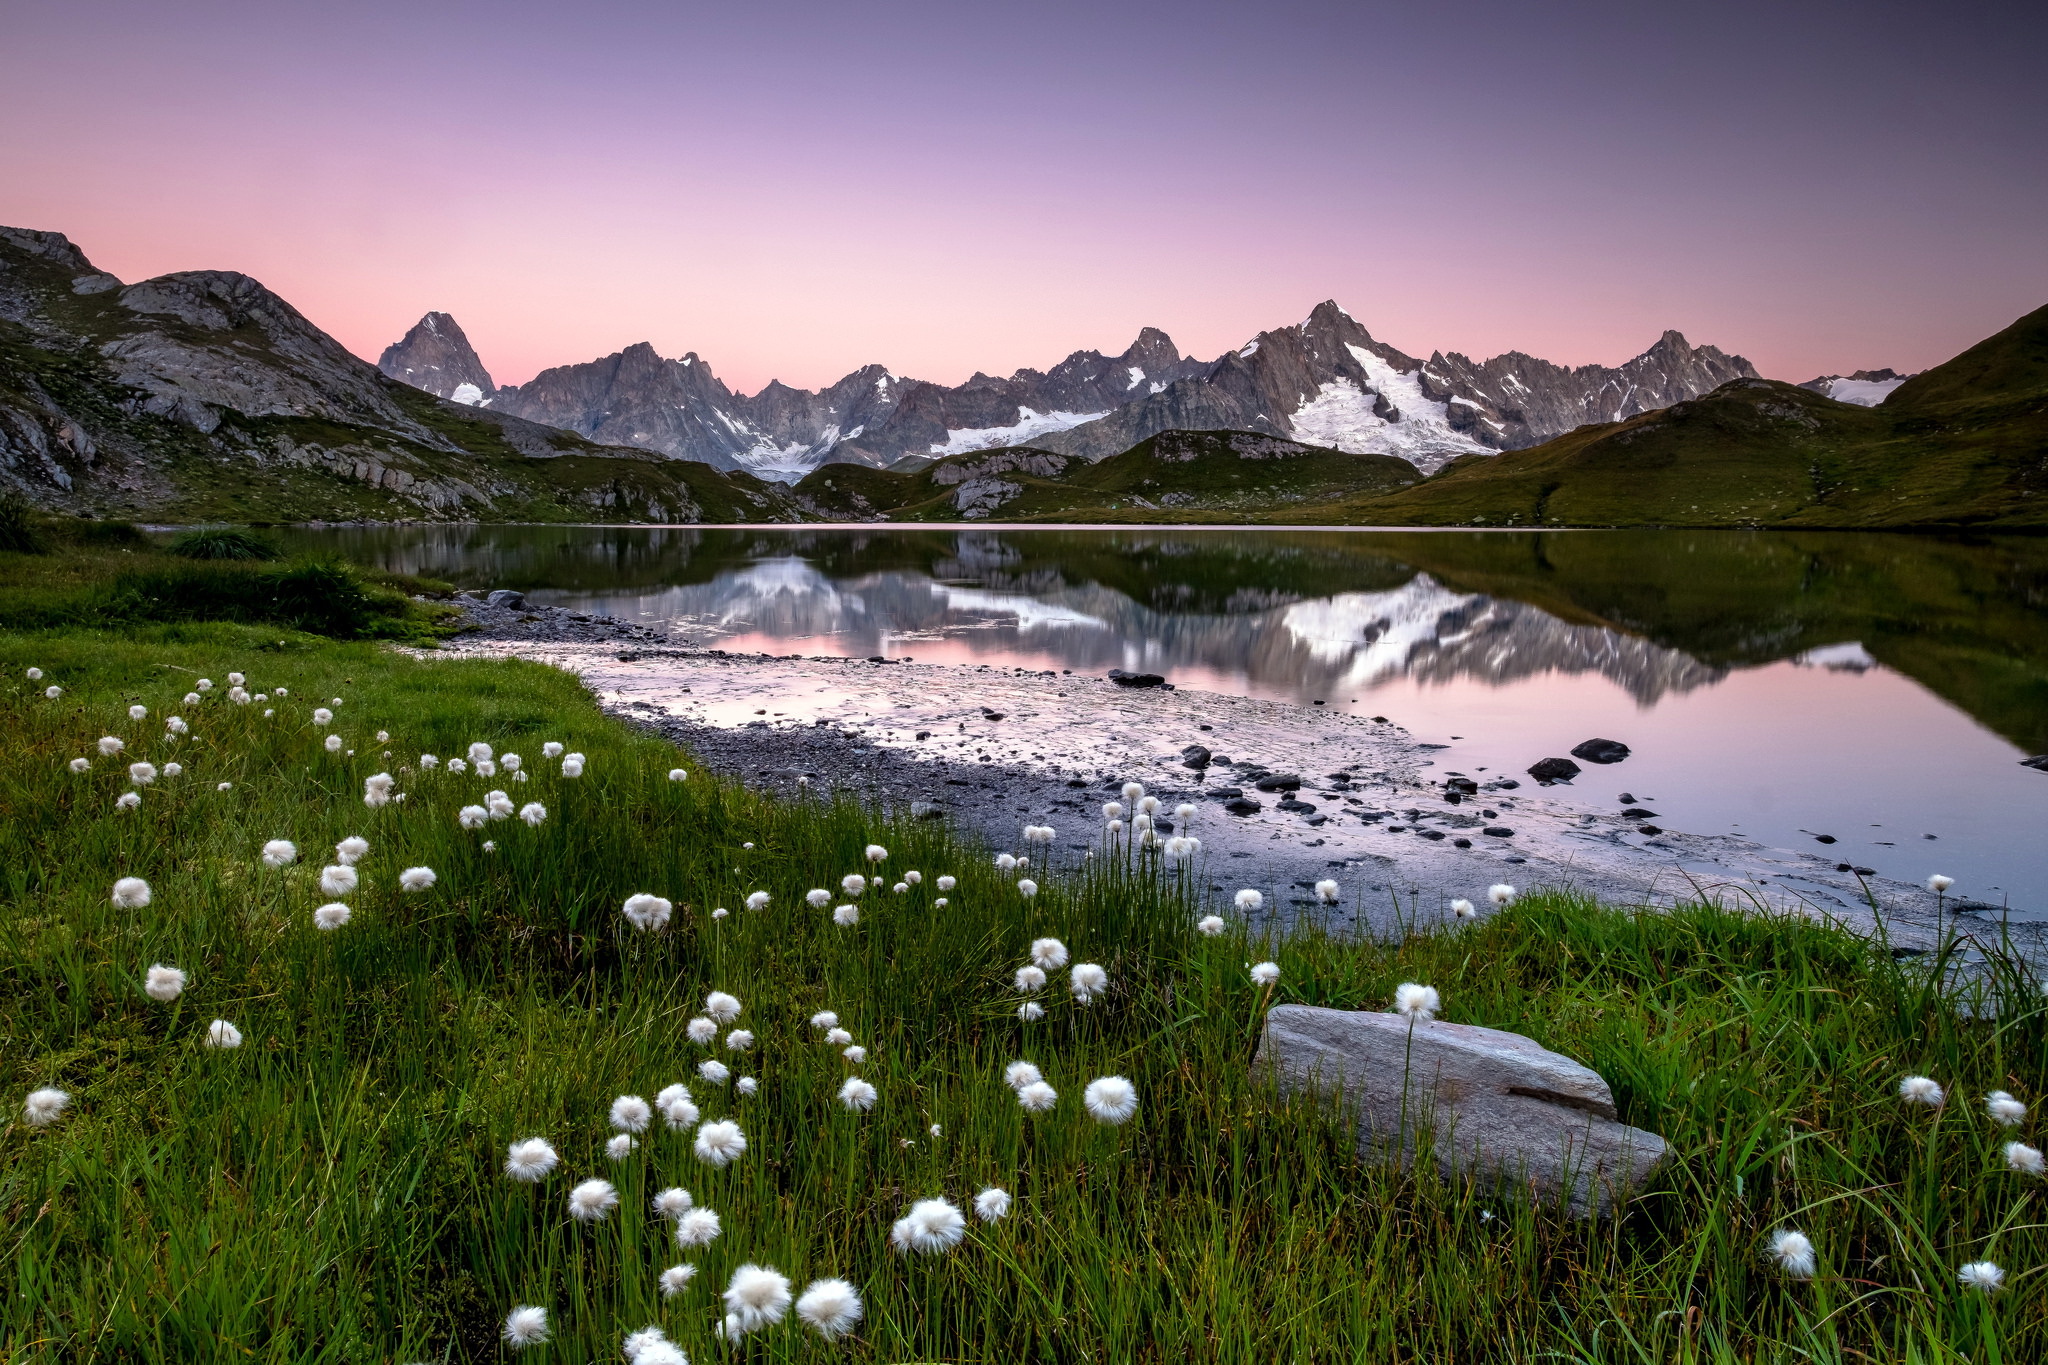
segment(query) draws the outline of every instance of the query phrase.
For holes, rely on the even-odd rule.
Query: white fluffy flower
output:
[[[707,1015],[722,1024],[729,1024],[742,1013],[742,1003],[734,996],[724,991],[714,990],[707,994],[704,1007]]]
[[[741,1096],[751,1096],[757,1093],[759,1085],[758,1079],[752,1076],[744,1076],[737,1079],[734,1083],[735,1091]]]
[[[701,1116],[699,1108],[686,1093],[664,1101],[660,1105],[664,1120],[671,1131],[687,1131],[696,1126]]]
[[[744,902],[747,910],[758,911],[764,909],[770,902],[770,895],[766,891],[758,890],[748,894]]]
[[[1057,1102],[1057,1092],[1047,1083],[1041,1080],[1019,1086],[1016,1091],[1019,1104],[1028,1113],[1042,1113],[1051,1110]]]
[[[1954,878],[1941,874],[1935,874],[1930,876],[1927,883],[1929,890],[1937,894],[1944,893],[1954,885]]]
[[[1487,894],[1490,902],[1497,907],[1503,907],[1512,902],[1517,894],[1516,888],[1508,884],[1503,883],[1491,885]]]
[[[179,968],[158,963],[151,966],[147,971],[143,987],[146,995],[155,1000],[166,1003],[177,1000],[188,984],[187,974]]]
[[[1124,808],[1120,803],[1112,801],[1102,804],[1101,812],[1106,822],[1117,822],[1124,812]]]
[[[943,892],[949,892],[957,886],[957,879],[950,875],[941,875],[936,882],[937,889]]]
[[[542,1307],[522,1304],[510,1311],[501,1330],[501,1335],[506,1344],[514,1351],[549,1340],[546,1310]]]
[[[697,1129],[693,1150],[698,1159],[715,1167],[724,1167],[742,1155],[747,1150],[747,1140],[739,1125],[731,1120],[720,1120],[701,1124]]]
[[[1089,1114],[1102,1124],[1120,1125],[1128,1121],[1136,1112],[1138,1104],[1137,1092],[1131,1082],[1120,1076],[1107,1076],[1091,1081],[1084,1091],[1084,1104]]]
[[[1237,909],[1244,912],[1255,912],[1263,907],[1263,894],[1255,889],[1246,888],[1235,893],[1234,902]]]
[[[90,770],[90,759],[79,757],[69,761],[69,769],[75,773],[83,773]]]
[[[853,927],[859,923],[860,915],[858,908],[849,902],[834,908],[832,918],[835,925],[841,927]]]
[[[131,791],[123,794],[116,799],[115,804],[118,809],[128,810],[138,808],[141,803],[141,798],[138,793]]]
[[[814,888],[806,893],[805,900],[812,908],[823,909],[832,901],[831,893],[823,888]]]
[[[1106,970],[1096,963],[1076,963],[1070,973],[1070,990],[1076,1001],[1082,1004],[1091,1004],[1095,996],[1108,989],[1109,979]]]
[[[243,1043],[243,1034],[233,1023],[222,1019],[214,1019],[208,1026],[206,1045],[210,1047],[229,1049],[238,1048]]]
[[[390,804],[393,799],[395,779],[389,772],[380,772],[364,779],[363,803],[368,807],[377,808]]]
[[[687,771],[681,768],[670,769],[667,775],[670,782],[679,782],[687,780],[688,776]]]
[[[622,1161],[634,1150],[637,1145],[635,1138],[629,1134],[621,1133],[610,1138],[606,1145],[606,1152],[609,1159],[615,1162]]]
[[[447,759],[446,768],[449,773],[459,775],[467,772],[468,765],[465,760],[458,758]]]
[[[581,754],[571,754],[564,757],[560,766],[560,775],[565,778],[580,778],[583,774],[585,766],[585,760]]]
[[[405,869],[400,875],[399,882],[402,889],[409,892],[420,892],[431,888],[437,883],[437,876],[432,869],[423,866]]]
[[[1018,1018],[1025,1023],[1035,1022],[1043,1018],[1044,1014],[1043,1006],[1034,1001],[1026,1001],[1019,1005],[1017,1012]]]
[[[867,879],[859,874],[848,874],[842,878],[840,883],[842,894],[855,898],[859,897],[867,887]]]
[[[1901,1080],[1898,1087],[1898,1093],[1902,1101],[1937,1108],[1944,1103],[1946,1097],[1942,1086],[1928,1076],[1910,1075]]]
[[[333,721],[333,713],[326,707],[317,707],[312,713],[312,723],[317,726],[325,726]]]
[[[1771,1237],[1769,1257],[1785,1274],[1795,1279],[1809,1279],[1816,1273],[1817,1261],[1814,1245],[1806,1235],[1796,1230],[1786,1229],[1777,1232]]]
[[[471,830],[480,829],[489,821],[490,813],[485,806],[470,804],[460,808],[457,815],[458,823],[461,828]]]
[[[1004,1073],[1004,1082],[1015,1091],[1025,1086],[1042,1081],[1043,1077],[1038,1067],[1028,1061],[1018,1060],[1007,1064]]]
[[[1047,984],[1047,975],[1043,968],[1028,964],[1017,970],[1014,979],[1015,989],[1022,993],[1030,994],[1040,990]]]
[[[601,1221],[620,1204],[619,1195],[611,1182],[603,1179],[590,1179],[576,1185],[567,1196],[571,1215],[579,1221],[590,1223]]]
[[[2015,1141],[2004,1145],[2002,1152],[2008,1168],[2016,1173],[2041,1177],[2048,1168],[2044,1161],[2044,1155],[2040,1149],[2027,1144]]]
[[[1276,962],[1264,961],[1254,965],[1249,969],[1251,979],[1256,985],[1269,986],[1279,982],[1281,971]]]
[[[839,1016],[833,1011],[820,1011],[810,1016],[808,1023],[814,1028],[825,1029],[835,1028],[840,1024]]]
[[[709,1059],[698,1064],[697,1071],[702,1078],[713,1085],[723,1085],[729,1080],[731,1072],[726,1065],[714,1059]]]
[[[359,884],[359,875],[353,866],[337,864],[324,867],[320,879],[321,892],[329,896],[343,896],[354,892]]]
[[[110,899],[114,906],[125,909],[136,909],[147,907],[151,902],[153,893],[151,887],[144,879],[136,877],[123,877],[114,882]]]
[[[201,678],[196,682],[195,686],[198,691],[202,693],[212,690],[215,685],[211,679],[205,678]]]
[[[154,764],[144,761],[129,764],[128,770],[130,781],[137,786],[148,785],[156,780],[158,771]]]
[[[642,931],[651,931],[663,927],[670,919],[673,908],[672,903],[667,899],[647,893],[640,893],[628,897],[622,907],[622,913],[629,922]]]
[[[864,1046],[854,1045],[843,1048],[841,1056],[848,1062],[857,1065],[863,1063],[867,1057],[867,1051]]]
[[[849,1077],[842,1085],[837,1095],[843,1105],[850,1110],[862,1111],[870,1109],[878,1099],[878,1092],[872,1084],[858,1077]]]
[[[792,1298],[790,1280],[772,1268],[748,1263],[735,1270],[723,1295],[729,1322],[736,1320],[738,1331],[743,1334],[769,1326],[781,1321],[789,1310]]]
[[[1048,971],[1056,970],[1066,965],[1069,955],[1066,946],[1057,938],[1041,938],[1033,941],[1030,948],[1030,957],[1034,964]]]
[[[922,880],[922,872],[913,869],[905,872],[903,875],[904,881],[908,884],[913,886],[921,884]]]
[[[1455,917],[1462,920],[1475,918],[1477,913],[1474,905],[1469,899],[1459,898],[1453,900],[1450,904],[1450,909]]]
[[[1219,936],[1225,931],[1226,927],[1225,921],[1220,917],[1212,914],[1204,917],[1198,921],[1196,927],[1198,931],[1205,936]]]
[[[330,931],[338,929],[348,923],[352,914],[350,907],[343,903],[332,902],[318,907],[313,914],[313,921],[316,928],[323,931]]]
[[[38,681],[44,676],[43,671],[38,667],[31,667],[26,670],[25,676],[30,681]]]
[[[1030,879],[1021,879],[1015,884],[1019,894],[1028,899],[1034,897],[1038,891],[1038,886],[1036,882]]]
[[[691,1019],[686,1026],[686,1035],[691,1041],[700,1045],[709,1044],[717,1034],[717,1023],[706,1017],[700,1016]]]
[[[1440,995],[1435,987],[1410,982],[1399,985],[1395,993],[1393,1012],[1406,1016],[1413,1020],[1432,1020],[1441,1006]]]
[[[508,1145],[504,1171],[509,1178],[532,1184],[544,1178],[558,1166],[559,1157],[552,1145],[542,1138],[534,1137],[512,1142]]]
[[[797,1300],[795,1307],[798,1317],[828,1340],[834,1340],[852,1331],[862,1319],[864,1308],[859,1294],[849,1282],[840,1278],[827,1278],[812,1282]]]
[[[1012,1205],[1012,1197],[999,1187],[988,1187],[979,1192],[974,1201],[975,1212],[983,1221],[992,1223],[1006,1216]]]
[[[335,846],[336,861],[343,865],[355,865],[366,855],[370,847],[366,839],[356,836],[352,836],[339,841]]]
[[[1315,883],[1314,890],[1318,898],[1324,903],[1337,903],[1340,898],[1340,890],[1339,883],[1333,879],[1323,879]]]
[[[892,1227],[891,1241],[899,1251],[939,1255],[960,1244],[966,1233],[966,1221],[960,1210],[942,1197],[916,1201]]]
[[[24,1103],[24,1119],[32,1126],[47,1126],[57,1121],[69,1105],[70,1096],[62,1090],[52,1087],[42,1087],[29,1093]]]
[[[299,855],[295,845],[291,841],[280,839],[270,841],[264,844],[261,853],[261,862],[272,868],[279,868],[295,863]]]
[[[1990,1091],[1986,1098],[1987,1111],[1992,1120],[2001,1126],[2009,1127],[2016,1126],[2025,1120],[2028,1106],[2004,1090]]]
[[[1013,870],[1018,866],[1018,859],[1012,854],[1005,852],[997,855],[994,861],[998,870],[1006,872]]]
[[[175,778],[181,775],[184,770],[182,765],[176,762],[171,762],[164,765],[163,775],[170,778]]]
[[[439,766],[440,760],[436,755],[429,753],[423,753],[419,759],[419,766],[423,769],[432,769]]]
[[[751,1049],[755,1041],[755,1034],[749,1030],[738,1029],[730,1031],[725,1040],[725,1046],[729,1051],[738,1052],[743,1052]]]
[[[146,706],[139,705],[131,705],[128,709],[128,715],[131,720],[138,721],[145,719],[148,713]]]
[[[2001,1290],[2004,1286],[2005,1271],[1990,1260],[1967,1263],[1959,1268],[1957,1278],[1962,1286],[1988,1294]]]
[[[328,735],[322,743],[327,752],[334,753],[340,752],[343,742],[339,735]]]
[[[469,743],[466,750],[466,755],[471,763],[488,762],[494,757],[494,749],[490,744],[480,741]]]
[[[665,1298],[673,1298],[684,1291],[696,1275],[696,1266],[689,1264],[678,1264],[665,1269],[661,1274],[658,1281],[661,1294]]]
[[[543,744],[542,749],[544,757],[552,759],[562,756],[564,750],[564,745],[558,742],[550,741]]]
[[[182,717],[175,715],[166,718],[165,722],[167,733],[179,735],[189,733],[189,725]]]
[[[879,863],[885,861],[889,855],[886,848],[878,844],[868,844],[864,851],[865,858],[871,863]]]
[[[615,1098],[610,1107],[608,1117],[611,1126],[618,1131],[637,1134],[646,1131],[652,1120],[652,1108],[645,1099],[638,1095],[626,1094]]]
[[[853,1042],[853,1036],[849,1031],[835,1024],[829,1028],[826,1034],[826,1041],[833,1046],[844,1046]]]
[[[700,1207],[692,1209],[676,1220],[675,1240],[680,1247],[691,1248],[707,1246],[719,1236],[722,1229],[719,1215],[709,1208]]]

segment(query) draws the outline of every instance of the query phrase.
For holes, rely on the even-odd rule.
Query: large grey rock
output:
[[[1409,1159],[1420,1136],[1429,1133],[1440,1168],[1452,1175],[1469,1172],[1532,1190],[1543,1202],[1563,1202],[1574,1216],[1606,1215],[1661,1164],[1668,1150],[1662,1138],[1619,1122],[1610,1089],[1596,1072],[1523,1036],[1491,1028],[1440,1021],[1410,1022],[1405,1016],[1283,1004],[1269,1011],[1257,1061],[1287,1093],[1310,1091],[1335,1096],[1356,1120],[1361,1151],[1376,1158]]]

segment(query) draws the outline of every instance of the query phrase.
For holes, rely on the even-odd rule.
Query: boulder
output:
[[[2025,759],[2020,761],[2021,766],[2029,767],[2041,771],[2048,772],[2048,754],[2043,754]]]
[[[1621,762],[1630,756],[1631,751],[1628,746],[1617,741],[1595,738],[1582,742],[1570,751],[1573,756],[1595,764],[1605,765]]]
[[[1426,1134],[1440,1168],[1450,1177],[1465,1174],[1530,1191],[1542,1202],[1562,1204],[1575,1217],[1608,1216],[1660,1166],[1668,1151],[1661,1137],[1619,1122],[1611,1091],[1598,1073],[1523,1036],[1485,1027],[1440,1021],[1411,1021],[1400,1015],[1282,1004],[1269,1010],[1255,1063],[1286,1093],[1314,1092],[1334,1097],[1356,1123],[1359,1151],[1370,1159],[1408,1161]]]
[[[1160,675],[1152,673],[1132,673],[1119,669],[1111,669],[1107,676],[1118,686],[1129,688],[1151,688],[1162,687],[1166,680]]]
[[[1268,792],[1292,792],[1300,789],[1303,784],[1301,779],[1297,774],[1287,773],[1271,773],[1258,777],[1254,784],[1258,790]]]
[[[491,591],[486,598],[486,604],[493,607],[501,607],[515,609],[522,608],[525,604],[525,593],[514,590],[499,589]]]
[[[1212,761],[1212,751],[1205,746],[1193,743],[1182,750],[1182,766],[1196,770],[1206,769]]]
[[[1581,772],[1579,765],[1566,758],[1549,757],[1541,760],[1527,770],[1528,774],[1542,783],[1571,780]]]
[[[1248,816],[1258,812],[1262,807],[1260,802],[1254,799],[1238,796],[1226,801],[1223,807],[1227,813],[1238,816]]]

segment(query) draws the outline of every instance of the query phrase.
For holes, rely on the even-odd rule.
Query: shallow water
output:
[[[1733,832],[1915,881],[1939,870],[1957,878],[1957,895],[2025,911],[2048,911],[2048,775],[2019,763],[2048,749],[2048,540],[1763,532],[1452,532],[1061,529],[421,527],[292,531],[293,544],[477,588],[520,587],[536,600],[662,625],[682,644],[787,654],[905,657],[969,667],[1157,671],[1181,686],[1388,716],[1444,749],[1438,769],[1512,774],[1595,735],[1628,743],[1632,756],[1549,792],[1610,814],[1626,792],[1669,827],[1702,834]]]

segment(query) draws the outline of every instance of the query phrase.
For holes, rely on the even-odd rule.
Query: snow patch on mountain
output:
[[[1342,376],[1327,382],[1291,416],[1292,434],[1299,441],[1355,453],[1389,454],[1406,459],[1427,474],[1455,455],[1492,452],[1490,448],[1450,427],[1447,403],[1430,400],[1422,391],[1420,369],[1403,373],[1367,348],[1353,344],[1346,347],[1367,375],[1370,389]],[[1392,420],[1379,415],[1380,397],[1396,412]]]
[[[480,406],[487,405],[481,388],[474,383],[464,382],[455,386],[449,396],[450,401],[467,406]]]
[[[1341,667],[1343,684],[1364,686],[1404,672],[1412,655],[1419,650],[1453,646],[1475,630],[1486,599],[1449,590],[1427,574],[1420,574],[1399,588],[1377,593],[1350,593],[1292,604],[1281,615],[1281,623],[1319,665]]]
[[[931,443],[930,454],[937,456],[965,453],[1027,443],[1032,437],[1067,430],[1107,416],[1109,411],[1082,413],[1063,411],[1039,413],[1028,407],[1019,407],[1019,421],[1011,425],[998,427],[948,429],[946,441]]]
[[[1902,377],[1876,381],[1837,377],[1828,382],[1826,396],[1838,401],[1866,407],[1875,407],[1906,380]]]

